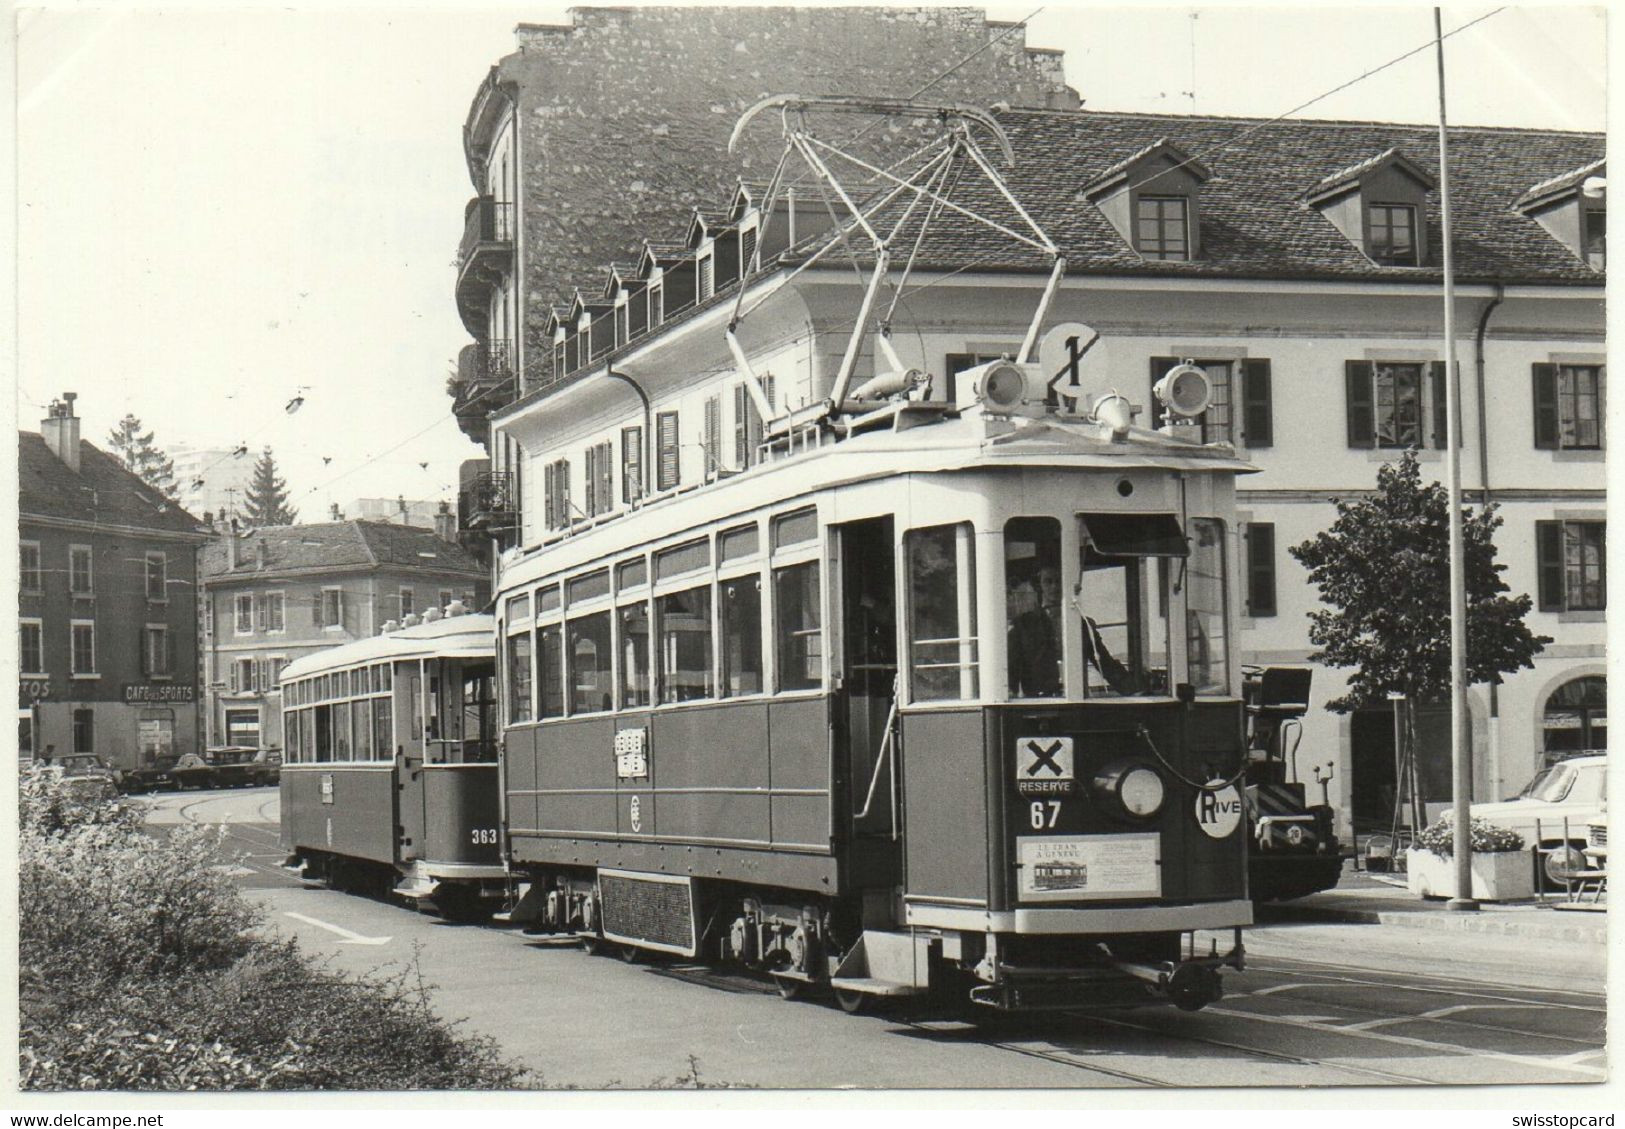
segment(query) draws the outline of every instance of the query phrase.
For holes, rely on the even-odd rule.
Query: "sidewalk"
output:
[[[1443,900],[1421,899],[1405,888],[1403,876],[1377,875],[1347,869],[1336,888],[1291,901],[1257,906],[1256,923],[1344,923],[1377,924],[1490,937],[1508,937],[1601,946],[1606,943],[1606,912],[1567,912],[1554,908],[1563,895],[1549,896],[1546,902],[1499,903],[1483,902],[1477,912],[1448,911]]]

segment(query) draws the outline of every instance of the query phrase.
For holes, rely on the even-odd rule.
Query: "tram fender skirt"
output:
[[[519,896],[511,908],[495,914],[493,920],[500,922],[519,924],[528,924],[536,921],[541,917],[546,905],[546,891],[542,883],[520,883]]]
[[[831,980],[834,987],[876,995],[908,995],[926,992],[929,986],[929,938],[900,932],[866,930],[841,960]]]

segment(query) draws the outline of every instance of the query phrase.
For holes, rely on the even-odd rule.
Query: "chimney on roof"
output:
[[[404,525],[410,525],[409,514],[409,507],[403,495],[398,495],[397,503],[401,522]]]
[[[264,537],[255,538],[256,561],[257,569],[261,571],[265,570],[268,565],[268,550]]]
[[[330,520],[337,522],[343,520],[343,515],[337,503],[330,503]]]
[[[457,523],[456,515],[451,511],[449,501],[440,501],[438,511],[434,516],[434,529],[436,536],[445,541],[452,543],[456,543]]]
[[[213,534],[215,531],[214,512],[210,511],[205,511],[203,517],[203,525],[208,533]]]
[[[233,516],[224,528],[227,553],[228,572],[234,572],[237,566],[237,550],[238,520]]]
[[[65,392],[60,400],[53,400],[48,409],[48,417],[41,422],[41,434],[51,452],[71,470],[77,474],[80,470],[80,420],[74,413],[75,392]]]

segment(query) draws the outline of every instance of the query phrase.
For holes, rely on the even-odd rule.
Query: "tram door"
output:
[[[841,626],[841,692],[837,699],[845,736],[850,813],[852,818],[854,880],[861,885],[891,885],[901,880],[901,812],[897,810],[901,763],[886,736],[896,698],[897,677],[895,555],[893,520],[889,516],[836,526]]]
[[[433,678],[434,665],[413,662],[397,667],[393,697],[400,757],[397,770],[400,858],[403,862],[422,857],[426,834],[424,765],[426,748],[433,748],[425,739],[425,678]]]

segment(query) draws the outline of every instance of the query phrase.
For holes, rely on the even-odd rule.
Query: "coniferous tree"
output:
[[[109,434],[108,443],[128,469],[168,500],[177,501],[177,486],[174,475],[173,461],[154,443],[154,432],[150,430],[143,432],[141,419],[128,413]]]
[[[245,517],[248,527],[259,527],[295,524],[298,512],[289,504],[289,493],[285,480],[278,475],[272,448],[267,446],[256,463],[245,501]]]

